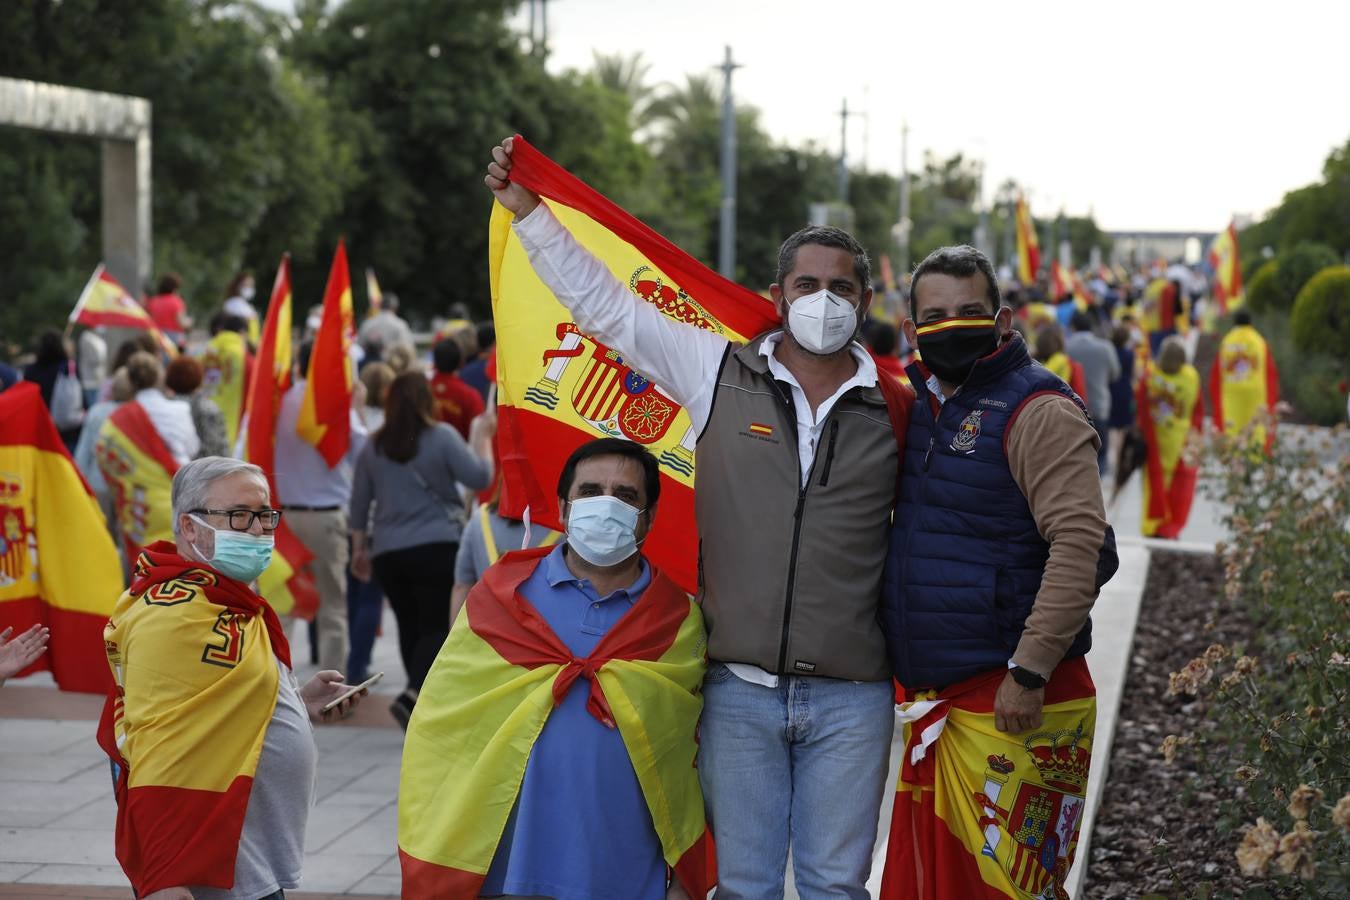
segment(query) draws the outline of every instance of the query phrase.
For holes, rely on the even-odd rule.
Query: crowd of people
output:
[[[453,319],[421,354],[392,294],[357,330],[349,449],[334,466],[299,433],[316,312],[305,321],[290,385],[277,414],[274,473],[242,461],[243,402],[259,334],[252,275],[234,278],[201,343],[171,274],[145,303],[158,328],[185,352],[171,358],[143,332],[116,344],[104,329],[42,333],[21,378],[35,382],[118,539],[130,584],[106,627],[107,651],[119,684],[99,739],[115,765],[119,857],[139,897],[269,899],[298,886],[317,755],[309,724],[336,720],[360,702],[385,601],[393,611],[406,682],[389,712],[406,731],[398,833],[405,897],[692,898],[781,897],[788,853],[802,898],[865,897],[899,702],[906,743],[882,896],[1034,896],[1063,888],[1074,855],[1095,726],[1095,690],[1086,666],[1093,603],[1118,563],[1100,480],[1144,445],[1144,534],[1176,539],[1185,524],[1196,472],[1186,447],[1203,426],[1203,386],[1186,339],[1196,307],[1182,279],[1102,272],[1089,297],[1045,298],[1010,291],[987,257],[969,246],[938,248],[912,271],[897,322],[876,318],[868,252],[841,229],[809,226],[784,241],[770,294],[781,323],[743,344],[663,317],[591,257],[533,192],[511,181],[511,142],[494,148],[486,179],[536,270],[582,329],[667,390],[701,434],[695,479],[700,591],[692,599],[647,560],[645,543],[660,505],[659,463],[638,443],[596,439],[573,451],[556,486],[563,535],[504,517],[497,500],[493,325]],[[1264,448],[1276,381],[1269,351],[1240,311],[1208,379],[1221,430]],[[319,674],[299,685],[284,622],[255,590],[283,523],[307,550],[318,599],[309,641]],[[0,637],[0,681],[41,653],[45,631]],[[127,471],[152,465],[159,481],[126,491]],[[184,822],[205,840],[176,839]]]

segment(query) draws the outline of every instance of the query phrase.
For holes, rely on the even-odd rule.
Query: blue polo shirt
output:
[[[563,900],[665,900],[666,868],[657,834],[619,730],[605,727],[586,710],[591,682],[579,677],[547,720],[528,761],[521,789],[480,894],[538,895]],[[519,590],[578,659],[589,655],[604,636],[639,599],[652,578],[644,560],[635,583],[601,598],[589,581],[576,578],[565,565],[565,544],[559,544],[537,567]]]

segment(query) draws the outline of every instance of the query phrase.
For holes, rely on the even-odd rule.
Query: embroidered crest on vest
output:
[[[965,454],[973,453],[976,440],[979,436],[981,431],[981,418],[984,410],[975,410],[968,414],[959,426],[957,433],[950,445],[952,450]]]

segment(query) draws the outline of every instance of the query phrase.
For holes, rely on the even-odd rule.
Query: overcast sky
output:
[[[1317,180],[1327,153],[1350,138],[1349,2],[1293,0],[1260,3],[1136,0],[1132,3],[854,0],[679,0],[667,4],[629,0],[549,0],[550,69],[590,68],[594,52],[642,52],[654,81],[682,82],[686,72],[713,71],[729,43],[741,68],[733,76],[737,100],[760,108],[763,124],[774,137],[797,145],[812,141],[838,153],[841,101],[869,116],[848,123],[848,157],[871,168],[899,172],[901,121],[910,123],[910,168],[919,166],[925,148],[944,155],[961,151],[986,161],[986,196],[1008,176],[1026,185],[1036,215],[1093,213],[1106,229],[1220,230],[1234,213],[1260,216],[1289,190]],[[528,2],[514,21],[526,29]]]

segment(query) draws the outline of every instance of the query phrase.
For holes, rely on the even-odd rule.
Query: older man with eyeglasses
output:
[[[269,563],[281,512],[271,506],[267,481],[258,466],[222,457],[205,457],[179,468],[172,483],[173,542],[159,541],[145,548],[135,560],[131,586],[119,599],[105,629],[105,644],[116,687],[108,700],[98,732],[99,743],[118,767],[116,853],[138,897],[157,900],[260,900],[279,897],[299,883],[306,823],[313,796],[317,753],[310,722],[341,718],[359,699],[359,693],[328,709],[348,688],[339,671],[321,671],[302,688],[292,671],[288,642],[275,612],[251,585]]]

